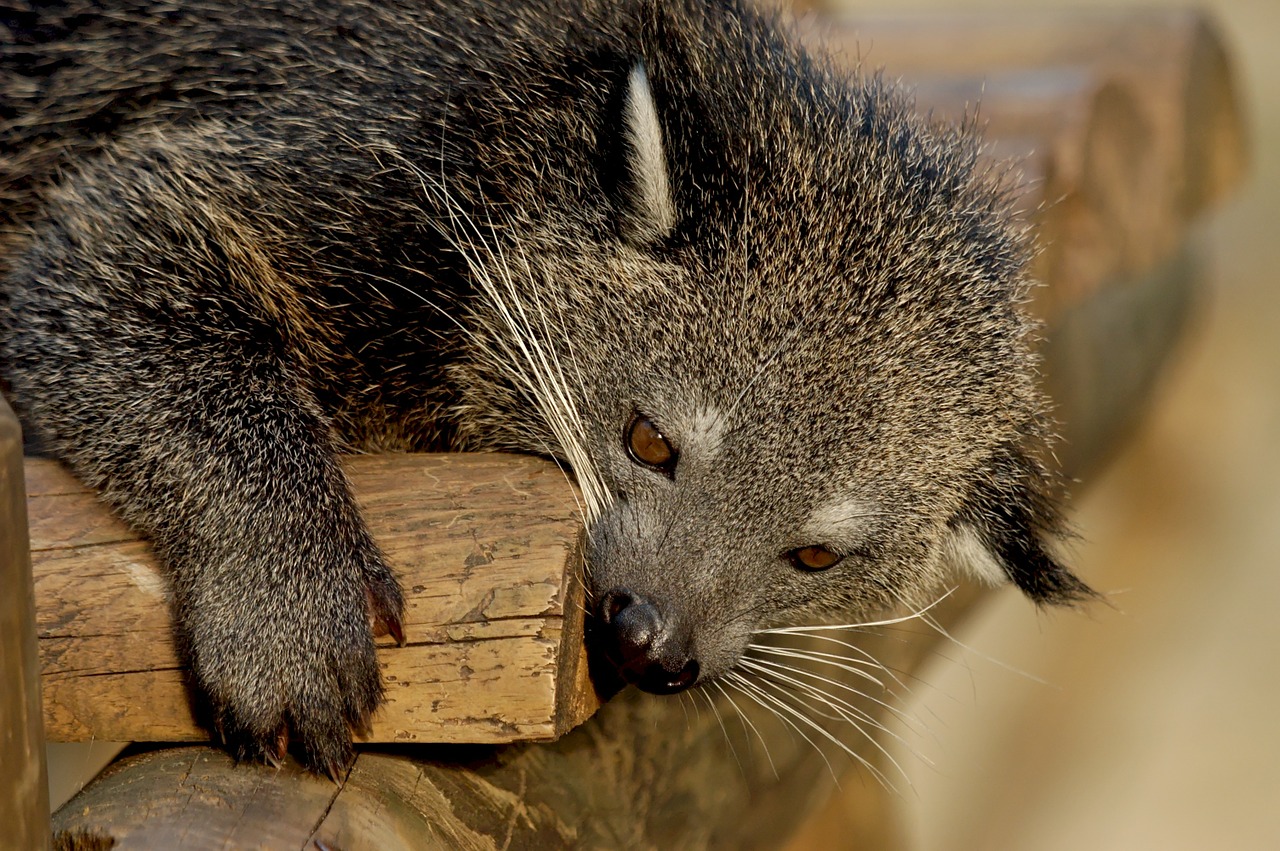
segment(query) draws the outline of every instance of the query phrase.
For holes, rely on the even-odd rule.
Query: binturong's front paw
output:
[[[332,552],[322,564],[279,561],[266,552],[221,574],[200,577],[177,595],[179,628],[200,689],[208,700],[209,722],[235,757],[278,764],[290,746],[307,767],[340,782],[352,760],[352,734],[367,735],[372,714],[384,696],[373,636],[390,634],[403,645],[403,601],[397,581],[374,549],[352,559],[335,559]]]

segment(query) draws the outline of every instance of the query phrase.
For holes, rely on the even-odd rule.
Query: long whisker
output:
[[[1041,685],[1053,688],[1053,684],[1028,672],[993,657],[961,641],[951,633],[935,618],[930,616],[920,618],[923,623],[959,648],[1003,669]],[[931,606],[920,611],[922,616]],[[957,590],[953,588],[948,594]]]
[[[724,723],[723,718],[716,705],[712,695],[708,694],[704,689],[696,689],[697,692],[703,696],[714,715],[719,725],[726,742],[733,757],[738,766],[741,773],[746,777],[746,771],[733,744],[730,736]]]
[[[760,629],[758,633],[773,634],[798,634],[831,631],[863,629],[873,627],[880,627],[904,623],[919,618],[951,596],[957,589],[952,587],[935,601],[920,609],[903,616],[875,621],[871,621],[848,624],[824,624]]]
[[[910,787],[914,788],[909,776],[888,750],[864,727],[864,723],[896,739],[917,758],[928,763],[926,759],[907,744],[905,740],[861,710],[846,702],[810,685],[788,677],[780,676],[775,672],[757,672],[761,677],[761,681],[777,691],[825,718],[843,721],[851,726],[889,761]],[[891,783],[887,783],[887,777],[864,759],[861,763],[894,791],[898,791]],[[835,715],[830,714],[815,706],[804,698],[809,698],[830,709]],[[782,683],[800,690],[799,695],[783,687]]]
[[[769,661],[756,659],[748,661],[757,673],[765,673],[765,669],[778,672],[778,676],[788,675],[787,680],[798,686],[803,686],[800,682],[790,679],[789,674],[807,677],[837,689],[843,690],[877,705],[888,711],[913,730],[919,725],[919,721],[907,713],[850,685],[802,668]],[[876,726],[909,747],[907,742],[882,724],[863,709],[855,709],[858,714],[863,720]],[[844,704],[844,701],[828,692],[823,692],[828,696]],[[852,705],[845,703],[850,709],[854,709]]]
[[[897,791],[884,774],[867,760],[817,722],[795,707],[785,702],[783,698],[796,699],[796,696],[769,679],[761,678],[758,683],[750,683],[759,697],[767,700],[778,709],[786,713],[815,732],[820,736],[833,744],[848,756],[866,769],[886,787]],[[838,785],[839,780],[828,760],[827,765]],[[806,736],[805,738],[821,753],[821,749]],[[766,687],[773,692],[765,691]]]
[[[887,687],[882,680],[863,669],[863,666],[878,670],[875,662],[858,659],[851,659],[837,654],[762,645],[753,643],[748,645],[748,652],[760,653],[804,660],[839,668],[871,682],[883,689]]]
[[[610,497],[577,437],[583,431],[581,419],[567,389],[567,379],[559,359],[552,356],[544,342],[552,339],[551,323],[540,300],[536,300],[537,318],[532,317],[525,305],[501,240],[489,243],[479,225],[456,202],[442,180],[438,185],[412,163],[403,163],[417,178],[425,194],[439,202],[451,223],[452,233],[440,229],[459,253],[471,276],[503,324],[510,332],[509,336],[495,335],[496,353],[471,333],[470,338],[492,354],[499,354],[509,376],[528,393],[572,464],[583,500],[578,507],[584,518],[584,527],[590,529]],[[479,261],[469,246],[473,241],[496,260],[496,280],[487,265]],[[522,249],[520,259],[525,279],[532,281],[535,276]],[[486,211],[488,232],[496,234],[498,229]],[[558,462],[558,454],[547,447],[547,455]],[[561,465],[561,471],[568,479],[568,473]],[[471,239],[462,239],[463,230]],[[566,337],[562,326],[559,337]]]
[[[856,644],[836,637],[822,634],[795,634],[784,636],[790,638],[802,638],[807,641],[818,641],[845,648],[860,656],[867,665],[877,670],[882,671],[898,686],[905,691],[911,691],[900,678],[898,674],[878,660],[875,656]],[[856,661],[849,658],[850,662]]]
[[[712,685],[716,687],[728,703],[732,705],[740,721],[753,732],[760,743],[775,779],[780,779],[775,763],[769,751],[767,743],[754,724],[728,692],[720,681],[712,681]]]
[[[809,744],[823,760],[837,786],[839,785],[839,779],[830,761],[823,750],[788,716],[797,717],[807,725],[817,727],[812,721],[766,692],[738,672],[731,672],[724,680],[768,710]]]

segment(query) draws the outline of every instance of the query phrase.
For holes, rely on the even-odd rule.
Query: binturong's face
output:
[[[849,294],[829,283],[812,291],[816,302],[766,315],[727,297],[742,288],[742,269],[724,268],[693,280],[665,270],[666,291],[688,288],[733,310],[677,309],[655,281],[646,316],[662,316],[661,326],[613,315],[608,324],[639,342],[623,365],[594,364],[592,356],[578,358],[594,404],[580,409],[598,504],[587,531],[586,566],[598,635],[624,678],[651,692],[671,692],[731,671],[758,629],[836,614],[858,620],[896,607],[922,605],[957,568],[1000,582],[1015,577],[1036,595],[1046,578],[1068,576],[1045,553],[1039,534],[1053,521],[1042,519],[1035,489],[1044,473],[1023,452],[1037,429],[1017,352],[995,333],[957,332],[957,307],[868,306],[848,312]],[[761,290],[782,286],[795,267],[761,263],[751,272]],[[756,291],[745,304],[771,297]]]
[[[662,115],[662,101],[639,64],[625,81],[622,119],[630,181],[616,206],[618,238],[594,241],[548,233],[539,248],[518,248],[523,286],[485,285],[485,315],[507,317],[477,338],[485,352],[527,352],[522,377],[486,382],[470,377],[472,411],[496,411],[475,427],[492,445],[553,454],[574,471],[586,503],[585,562],[596,639],[624,679],[650,692],[670,693],[729,673],[760,628],[836,613],[858,618],[926,601],[956,568],[992,581],[1013,581],[1038,602],[1069,602],[1091,593],[1047,552],[1044,539],[1060,531],[1049,476],[1037,459],[1046,442],[1043,409],[1017,303],[1024,293],[1022,239],[998,201],[999,187],[974,168],[971,139],[928,127],[888,92],[862,91],[887,127],[839,119],[837,104],[803,121],[771,113],[754,118],[757,149],[786,150],[786,158],[721,152],[720,180],[710,189],[669,166],[691,144],[687,127]],[[541,425],[535,436],[510,430],[523,405]],[[668,80],[666,101],[678,103],[681,95]]]

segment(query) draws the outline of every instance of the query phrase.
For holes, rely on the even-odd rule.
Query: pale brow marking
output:
[[[684,436],[682,450],[701,460],[713,459],[720,452],[727,427],[727,423],[720,410],[712,406],[703,406],[696,411]]]
[[[886,515],[876,502],[857,497],[848,497],[827,504],[813,511],[802,527],[802,532],[816,543],[825,543],[852,548],[864,543]]]

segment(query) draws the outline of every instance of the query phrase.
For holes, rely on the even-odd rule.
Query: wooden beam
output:
[[[370,742],[501,742],[554,739],[589,716],[599,704],[587,677],[582,641],[583,591],[576,567],[577,520],[573,491],[554,465],[524,456],[471,455],[355,455],[344,462],[370,527],[407,594],[404,648],[384,640],[379,653],[388,687],[388,701],[374,718]],[[184,669],[173,643],[166,581],[149,548],[63,467],[49,460],[26,459],[26,470],[47,736],[52,740],[189,741],[209,738],[193,719]]]

